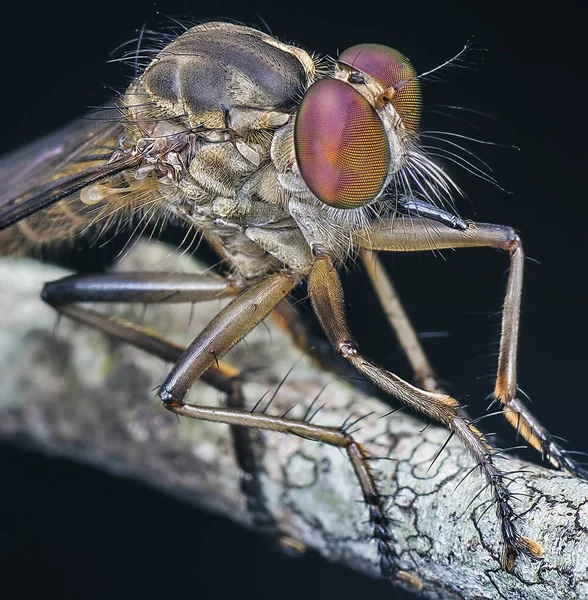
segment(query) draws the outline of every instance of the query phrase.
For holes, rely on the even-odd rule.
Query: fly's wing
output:
[[[126,157],[108,162],[124,131],[120,113],[115,109],[105,109],[85,119],[80,119],[55,132],[0,158],[0,254],[25,253],[35,246],[70,238],[87,227],[101,207],[84,205],[79,199],[79,189],[129,168],[135,159]]]
[[[92,116],[86,119],[79,119],[50,134],[0,158],[0,209],[2,209],[12,200],[23,196],[34,189],[45,185],[65,170],[68,165],[80,160],[82,167],[88,166],[85,157],[89,150],[94,154],[99,153],[98,145],[104,142],[104,148],[101,153],[105,154],[113,151],[112,142],[116,147],[117,139],[116,131],[121,131],[121,124],[115,121],[118,115],[112,110]]]

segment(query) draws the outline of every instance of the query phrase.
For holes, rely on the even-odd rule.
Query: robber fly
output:
[[[134,273],[71,276],[46,284],[41,297],[58,311],[175,363],[158,392],[165,408],[181,416],[283,432],[343,448],[359,481],[377,544],[382,575],[391,580],[411,580],[412,574],[399,570],[394,535],[362,446],[344,428],[320,426],[304,421],[243,410],[235,401],[222,409],[185,403],[186,393],[199,378],[234,397],[239,392],[222,356],[272,311],[279,310],[299,344],[305,345],[286,298],[306,279],[313,309],[333,349],[363,376],[393,398],[444,424],[467,448],[485,476],[495,500],[504,550],[503,565],[510,572],[518,555],[540,556],[540,545],[520,535],[506,475],[496,464],[493,448],[452,397],[442,392],[417,342],[404,344],[415,373],[416,387],[361,355],[347,325],[338,267],[359,255],[381,299],[391,284],[382,269],[375,269],[376,253],[490,247],[508,251],[511,268],[505,297],[495,395],[508,422],[556,467],[575,475],[586,476],[517,397],[516,357],[523,270],[523,249],[518,235],[509,227],[465,221],[440,207],[440,200],[451,195],[455,184],[426,154],[418,142],[421,111],[420,76],[402,53],[384,45],[365,43],[347,49],[335,59],[322,58],[245,26],[216,22],[195,26],[167,44],[134,79],[115,107],[101,111],[98,119],[82,121],[9,156],[0,163],[0,249],[6,254],[63,241],[90,230],[98,237],[126,222],[172,224],[204,237],[231,268],[229,276]],[[185,350],[141,327],[79,306],[85,302],[192,303],[223,297],[233,298]],[[412,334],[398,306],[385,306],[402,341]]]

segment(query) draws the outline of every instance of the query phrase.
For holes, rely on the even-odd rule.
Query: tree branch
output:
[[[302,418],[310,402],[327,383],[319,402],[326,405],[312,422],[336,427],[351,415],[374,414],[361,421],[356,436],[375,457],[393,460],[373,460],[398,542],[402,568],[423,581],[422,597],[450,599],[588,599],[588,483],[511,458],[503,467],[514,472],[511,489],[519,495],[523,534],[540,543],[546,551],[543,560],[518,559],[514,574],[507,574],[500,566],[501,548],[494,510],[487,510],[489,494],[485,490],[468,506],[485,484],[477,472],[465,477],[474,464],[458,442],[452,440],[434,463],[430,463],[447,437],[447,431],[432,425],[423,430],[423,423],[403,412],[379,419],[390,407],[366,396],[340,378],[316,368],[294,348],[288,337],[268,319],[231,352],[227,359],[247,374],[244,390],[250,407],[294,367],[273,401],[269,413],[278,415],[297,404],[288,416]],[[241,474],[233,456],[228,426],[177,418],[160,407],[153,390],[162,381],[170,365],[63,318],[55,333],[55,313],[37,298],[43,282],[64,276],[63,270],[31,261],[4,259],[0,262],[0,377],[0,437],[33,445],[42,451],[96,464],[106,470],[145,482],[248,526],[253,526],[240,487]],[[269,508],[281,531],[330,559],[377,578],[378,559],[357,481],[344,452],[292,436],[262,432],[261,479]],[[195,306],[189,328],[190,306],[148,307],[142,323],[164,333],[178,332],[174,339],[186,344],[222,306],[220,301]],[[140,243],[121,265],[125,270],[199,270],[198,266],[185,257],[171,260],[165,247]],[[222,395],[200,382],[189,395],[193,403],[219,405]]]

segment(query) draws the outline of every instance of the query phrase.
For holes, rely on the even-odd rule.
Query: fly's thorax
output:
[[[169,118],[175,118],[192,128],[219,129],[227,127],[226,112],[232,109],[244,108],[293,113],[300,94],[315,77],[315,64],[312,58],[301,49],[281,43],[261,32],[242,26],[224,23],[209,23],[189,29],[159,53],[141,77],[141,85],[146,95],[144,99],[167,114]]]
[[[280,183],[270,153],[273,136],[291,122],[301,95],[316,76],[315,60],[304,51],[250,28],[224,23],[210,23],[190,29],[160,52],[143,74],[129,87],[123,101],[128,123],[125,140],[128,147],[149,144],[164,147],[168,139],[184,135],[185,146],[171,162],[182,166],[169,177],[161,177],[169,161],[166,153],[152,158],[136,172],[142,176],[148,171],[156,178],[168,205],[169,212],[203,230],[208,229],[222,238],[228,231],[245,231],[247,227],[265,227],[277,229],[290,217],[284,210],[289,194]]]
[[[280,185],[277,172],[269,155],[269,143],[261,144],[259,154],[264,157],[260,166],[247,160],[232,141],[218,142],[198,140],[194,147],[188,170],[175,187],[162,182],[160,196],[165,194],[168,212],[203,233],[225,257],[232,268],[245,278],[254,278],[286,266],[301,272],[308,272],[311,264],[311,250],[297,224],[287,210],[289,195]]]

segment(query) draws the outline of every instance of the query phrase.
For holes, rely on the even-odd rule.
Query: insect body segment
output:
[[[156,107],[166,111],[166,119],[173,115],[193,128],[223,129],[227,127],[226,112],[235,109],[258,111],[278,111],[293,113],[296,109],[298,98],[312,78],[315,67],[310,57],[303,51],[279,42],[266,34],[247,27],[218,23],[211,23],[190,29],[163,49],[141,77],[141,84],[149,94]]]
[[[350,48],[328,66],[306,52],[245,26],[210,22],[188,30],[162,50],[122,96],[111,123],[68,129],[67,145],[56,151],[58,136],[47,139],[51,147],[38,164],[51,167],[54,179],[43,179],[42,170],[24,179],[15,167],[20,155],[9,157],[0,166],[6,192],[0,200],[0,251],[12,251],[18,243],[33,245],[63,239],[92,228],[99,238],[110,226],[131,223],[139,230],[171,221],[185,231],[187,240],[201,236],[224,258],[233,275],[224,281],[138,273],[100,277],[77,276],[46,285],[42,298],[61,312],[175,363],[158,394],[166,407],[178,415],[293,434],[346,449],[369,511],[383,577],[405,581],[412,576],[400,570],[394,534],[364,452],[344,427],[326,427],[243,409],[244,400],[223,409],[188,404],[184,397],[199,378],[232,395],[236,388],[217,369],[221,356],[285,301],[291,290],[307,279],[313,308],[333,349],[355,369],[391,397],[442,423],[467,447],[485,477],[492,494],[503,543],[502,565],[512,571],[517,555],[539,556],[520,533],[506,474],[498,467],[493,449],[464,413],[455,399],[441,392],[431,371],[404,316],[393,320],[424,389],[414,386],[360,354],[346,322],[343,292],[337,269],[352,254],[361,253],[365,260],[376,252],[420,251],[485,246],[509,251],[512,266],[506,293],[496,392],[508,419],[533,446],[540,447],[555,466],[579,475],[583,473],[516,396],[516,354],[522,281],[522,244],[509,227],[466,222],[433,203],[453,182],[419,149],[420,87],[415,71],[403,55],[385,46],[364,44]],[[159,303],[210,299],[211,295],[234,298],[184,350],[153,333],[78,305],[87,301]],[[243,449],[247,435],[235,447],[246,475],[255,480],[254,453]],[[391,290],[384,272],[378,276],[372,268],[371,279],[381,278],[380,291]],[[258,480],[244,488],[249,495],[261,493]],[[67,235],[56,225],[69,219]],[[387,312],[402,312],[398,301]],[[260,498],[250,506],[264,507]]]

